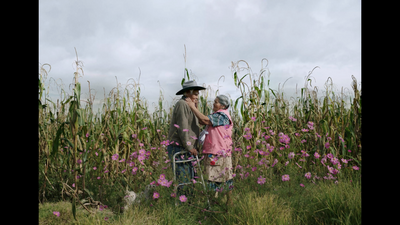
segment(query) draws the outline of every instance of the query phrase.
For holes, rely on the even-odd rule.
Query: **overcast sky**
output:
[[[180,89],[185,65],[183,55],[186,44],[186,66],[196,77],[197,84],[210,86],[216,90],[219,77],[225,75],[225,81],[220,80],[219,89],[221,94],[230,95],[234,101],[241,94],[234,84],[231,63],[246,59],[255,74],[260,72],[262,58],[269,59],[268,68],[270,72],[270,88],[277,90],[279,84],[292,77],[285,85],[284,93],[293,94],[297,83],[299,90],[304,84],[304,77],[316,66],[320,67],[314,70],[312,86],[319,86],[319,94],[323,96],[326,79],[331,77],[336,88],[340,91],[341,87],[347,88],[351,91],[352,74],[361,85],[361,0],[355,0],[301,0],[279,0],[274,1],[266,0],[134,0],[127,1],[83,0],[39,0],[39,64],[49,63],[51,67],[47,83],[50,77],[59,82],[61,78],[66,90],[73,80],[75,54],[74,47],[77,49],[79,58],[83,63],[84,76],[78,79],[82,85],[82,97],[88,98],[88,79],[96,99],[95,104],[104,98],[104,88],[107,96],[113,87],[117,87],[115,75],[123,88],[130,77],[138,81],[140,69],[141,96],[146,99],[150,107],[158,101],[161,84],[165,101],[170,104]],[[50,98],[55,101],[60,97],[56,88],[52,88]]]

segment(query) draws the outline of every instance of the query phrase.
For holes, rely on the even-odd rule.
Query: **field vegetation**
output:
[[[312,70],[306,77],[299,97],[286,98],[282,89],[271,90],[266,58],[261,61],[260,73],[253,73],[249,65],[243,60],[232,62],[232,76],[241,96],[231,102],[230,112],[234,123],[232,139],[233,170],[235,175],[233,189],[233,206],[226,206],[226,188],[215,192],[203,188],[198,177],[193,181],[193,185],[187,188],[195,189],[194,193],[184,201],[172,191],[174,186],[172,171],[166,148],[170,143],[167,137],[173,104],[167,108],[163,103],[163,94],[160,90],[160,99],[154,112],[150,113],[146,103],[141,96],[139,83],[133,80],[124,88],[117,86],[105,98],[100,111],[93,113],[94,96],[89,93],[89,99],[82,99],[79,77],[83,75],[82,63],[77,59],[72,93],[60,90],[61,99],[54,102],[49,99],[46,81],[51,68],[49,64],[40,65],[38,84],[38,166],[39,178],[38,182],[39,224],[268,224],[361,224],[361,91],[356,79],[352,76],[352,94],[345,94],[343,87],[340,93],[334,92],[332,79],[327,79],[324,96],[319,96],[317,87],[312,87]],[[150,183],[157,185],[151,190],[149,199],[145,199],[126,209],[127,190],[139,193]],[[212,111],[213,95],[219,92],[210,88],[200,93],[199,110],[208,116]],[[183,80],[191,78],[187,68]],[[195,167],[203,167],[202,162]],[[212,207],[208,208],[207,199]]]

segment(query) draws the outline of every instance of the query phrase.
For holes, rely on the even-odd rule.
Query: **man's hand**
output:
[[[194,148],[190,150],[189,151],[189,152],[196,156],[197,156],[198,153],[196,149]]]

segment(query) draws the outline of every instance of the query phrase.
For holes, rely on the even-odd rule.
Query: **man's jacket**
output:
[[[173,146],[177,143],[186,150],[189,151],[197,146],[197,139],[194,139],[199,137],[200,130],[197,118],[185,101],[183,96],[175,105],[173,110],[172,117],[169,130],[168,139],[170,143],[174,140]]]

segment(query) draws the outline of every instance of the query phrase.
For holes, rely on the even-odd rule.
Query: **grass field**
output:
[[[46,65],[42,65],[39,75],[39,93],[38,156],[39,176],[38,186],[39,224],[228,224],[361,224],[361,92],[354,77],[352,85],[355,96],[351,97],[332,91],[332,84],[327,81],[325,95],[319,97],[317,91],[309,87],[311,72],[306,78],[299,98],[284,99],[284,93],[270,89],[265,66],[256,75],[244,60],[231,64],[235,84],[241,92],[241,97],[232,100],[230,110],[234,125],[232,137],[233,142],[232,155],[234,179],[233,192],[233,206],[226,207],[226,190],[219,191],[216,199],[215,192],[205,191],[199,182],[190,187],[195,189],[194,195],[186,196],[188,200],[175,206],[178,196],[172,197],[174,182],[170,187],[158,185],[150,193],[156,197],[139,203],[127,210],[123,210],[127,189],[139,193],[150,183],[157,183],[162,173],[169,182],[173,179],[171,167],[166,151],[169,142],[167,136],[172,107],[163,106],[161,92],[158,107],[150,114],[140,95],[138,83],[122,90],[118,86],[105,98],[101,112],[92,113],[92,96],[85,100],[88,104],[81,105],[81,85],[78,80],[81,63],[76,61],[74,91],[69,94],[62,90],[64,98],[55,103],[49,100],[45,90],[47,74]],[[212,112],[211,88],[201,92],[199,110],[207,115]],[[211,202],[211,209],[205,210],[208,198]],[[191,78],[187,71],[184,79]],[[94,203],[98,206],[93,207],[87,203]]]

